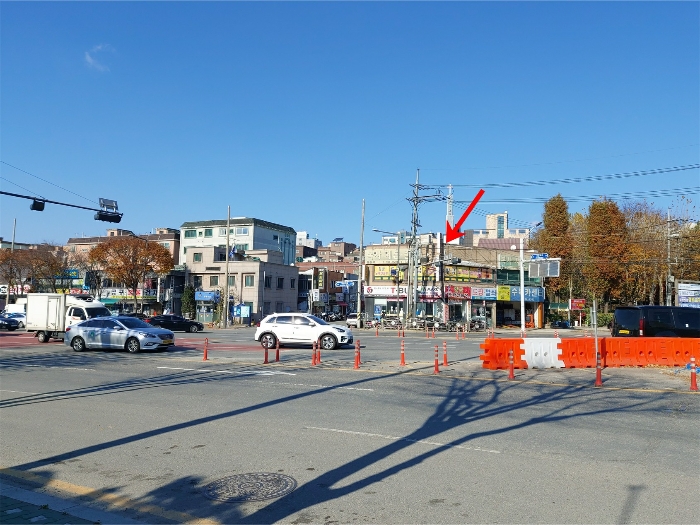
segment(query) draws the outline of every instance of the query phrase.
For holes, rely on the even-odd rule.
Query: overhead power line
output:
[[[659,174],[691,170],[700,168],[700,164],[692,164],[688,165],[648,170],[593,176],[570,178],[562,178],[534,181],[505,182],[484,184],[452,184],[452,187],[477,188],[489,189],[490,188],[511,188],[543,186],[578,183],[585,182],[592,182],[617,179],[624,179]],[[421,189],[431,189],[446,188],[450,184],[440,184],[436,185],[421,185]]]

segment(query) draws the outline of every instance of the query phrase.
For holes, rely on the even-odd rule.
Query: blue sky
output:
[[[380,241],[371,228],[393,231],[410,228],[412,184],[419,168],[421,184],[445,188],[452,183],[458,216],[482,185],[487,191],[465,227],[484,228],[484,214],[508,210],[512,226],[524,226],[541,221],[542,200],[559,192],[570,201],[570,211],[584,211],[594,197],[636,194],[664,210],[679,198],[652,193],[681,191],[696,203],[700,184],[699,169],[621,178],[602,176],[697,164],[700,159],[700,10],[698,2],[608,2],[286,3],[23,3],[1,2],[0,189],[93,208],[100,196],[117,200],[124,216],[120,226],[140,233],[193,221],[225,218],[228,204],[233,216],[255,217],[306,231],[327,243],[336,237],[359,243],[362,201],[366,202],[365,243]],[[111,224],[95,221],[92,212],[48,204],[42,213],[29,211],[30,201],[0,195],[0,235],[9,241],[16,218],[18,242],[64,242],[71,236],[102,235]],[[446,203],[436,202],[420,205],[421,231],[444,231]],[[557,184],[571,178],[596,178],[587,182]],[[548,181],[546,185],[522,186],[531,181]]]

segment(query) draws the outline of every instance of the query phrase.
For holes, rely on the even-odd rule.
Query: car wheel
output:
[[[329,334],[324,334],[321,338],[320,342],[323,349],[328,350],[332,350],[336,348],[337,344],[337,340],[333,335]]]
[[[271,349],[275,347],[277,342],[276,338],[273,334],[269,333],[267,333],[262,336],[261,335],[260,341],[263,348]]]
[[[84,340],[80,337],[75,337],[71,342],[71,346],[75,352],[80,352],[86,349],[86,346]]]
[[[198,326],[194,325],[192,325],[189,327],[189,331],[190,333],[194,333],[198,332],[199,329]]]
[[[21,329],[25,327],[24,323],[20,321],[18,327]]]
[[[49,338],[49,336],[44,332],[39,332],[37,335],[38,342],[43,343],[48,342]]]
[[[126,349],[131,353],[138,353],[140,350],[140,344],[138,339],[134,337],[127,339],[126,345]]]

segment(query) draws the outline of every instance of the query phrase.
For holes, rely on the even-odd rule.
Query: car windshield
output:
[[[118,321],[126,327],[131,329],[144,328],[152,328],[152,326],[139,319],[135,317],[130,317],[126,318],[120,318]]]
[[[309,315],[308,318],[316,323],[320,325],[326,325],[329,323],[327,323],[323,320],[313,315]]]
[[[93,308],[85,308],[88,318],[111,316],[111,312],[107,308],[103,307],[95,307]]]

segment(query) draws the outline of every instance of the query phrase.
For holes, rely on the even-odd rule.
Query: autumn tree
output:
[[[607,312],[611,299],[619,297],[621,292],[621,284],[628,247],[628,234],[625,216],[614,201],[603,199],[594,202],[590,205],[587,218],[586,239],[587,254],[582,270],[587,282],[587,289],[591,298],[600,299],[605,305],[605,312]]]
[[[643,303],[653,304],[659,300],[663,294],[665,279],[668,268],[666,261],[666,238],[667,220],[662,211],[654,208],[648,202],[630,202],[623,206],[622,211],[626,219],[629,245],[627,251],[626,263],[623,269],[620,298],[623,302],[632,304]]]
[[[571,257],[573,250],[573,240],[569,229],[570,223],[568,204],[562,196],[558,194],[547,201],[544,206],[543,221],[543,228],[537,232],[534,243],[531,243],[532,247],[543,253],[548,253],[550,258],[561,258],[560,277],[556,278],[548,278],[548,289],[559,295],[560,289],[568,287],[571,270]]]
[[[70,283],[68,272],[70,268],[68,254],[62,247],[52,243],[43,243],[35,249],[27,250],[29,272],[32,278],[34,285],[35,291],[46,291],[56,293],[65,288],[67,282]]]
[[[29,260],[26,253],[29,250],[19,249],[21,250],[0,249],[0,279],[3,283],[7,283],[8,287],[11,292],[22,285],[26,278],[30,276],[29,271],[30,271]]]
[[[132,291],[134,303],[134,309],[137,310],[137,299],[136,294],[139,283],[143,283],[151,273],[162,274],[168,273],[173,267],[173,262],[170,252],[158,242],[149,242],[145,239],[131,236],[110,237],[90,250],[88,257],[91,263],[103,269],[107,276],[117,282],[122,283]]]
[[[194,316],[196,306],[195,295],[195,291],[194,287],[190,285],[186,285],[183,291],[181,299],[181,309],[183,313],[189,314],[190,318]]]

